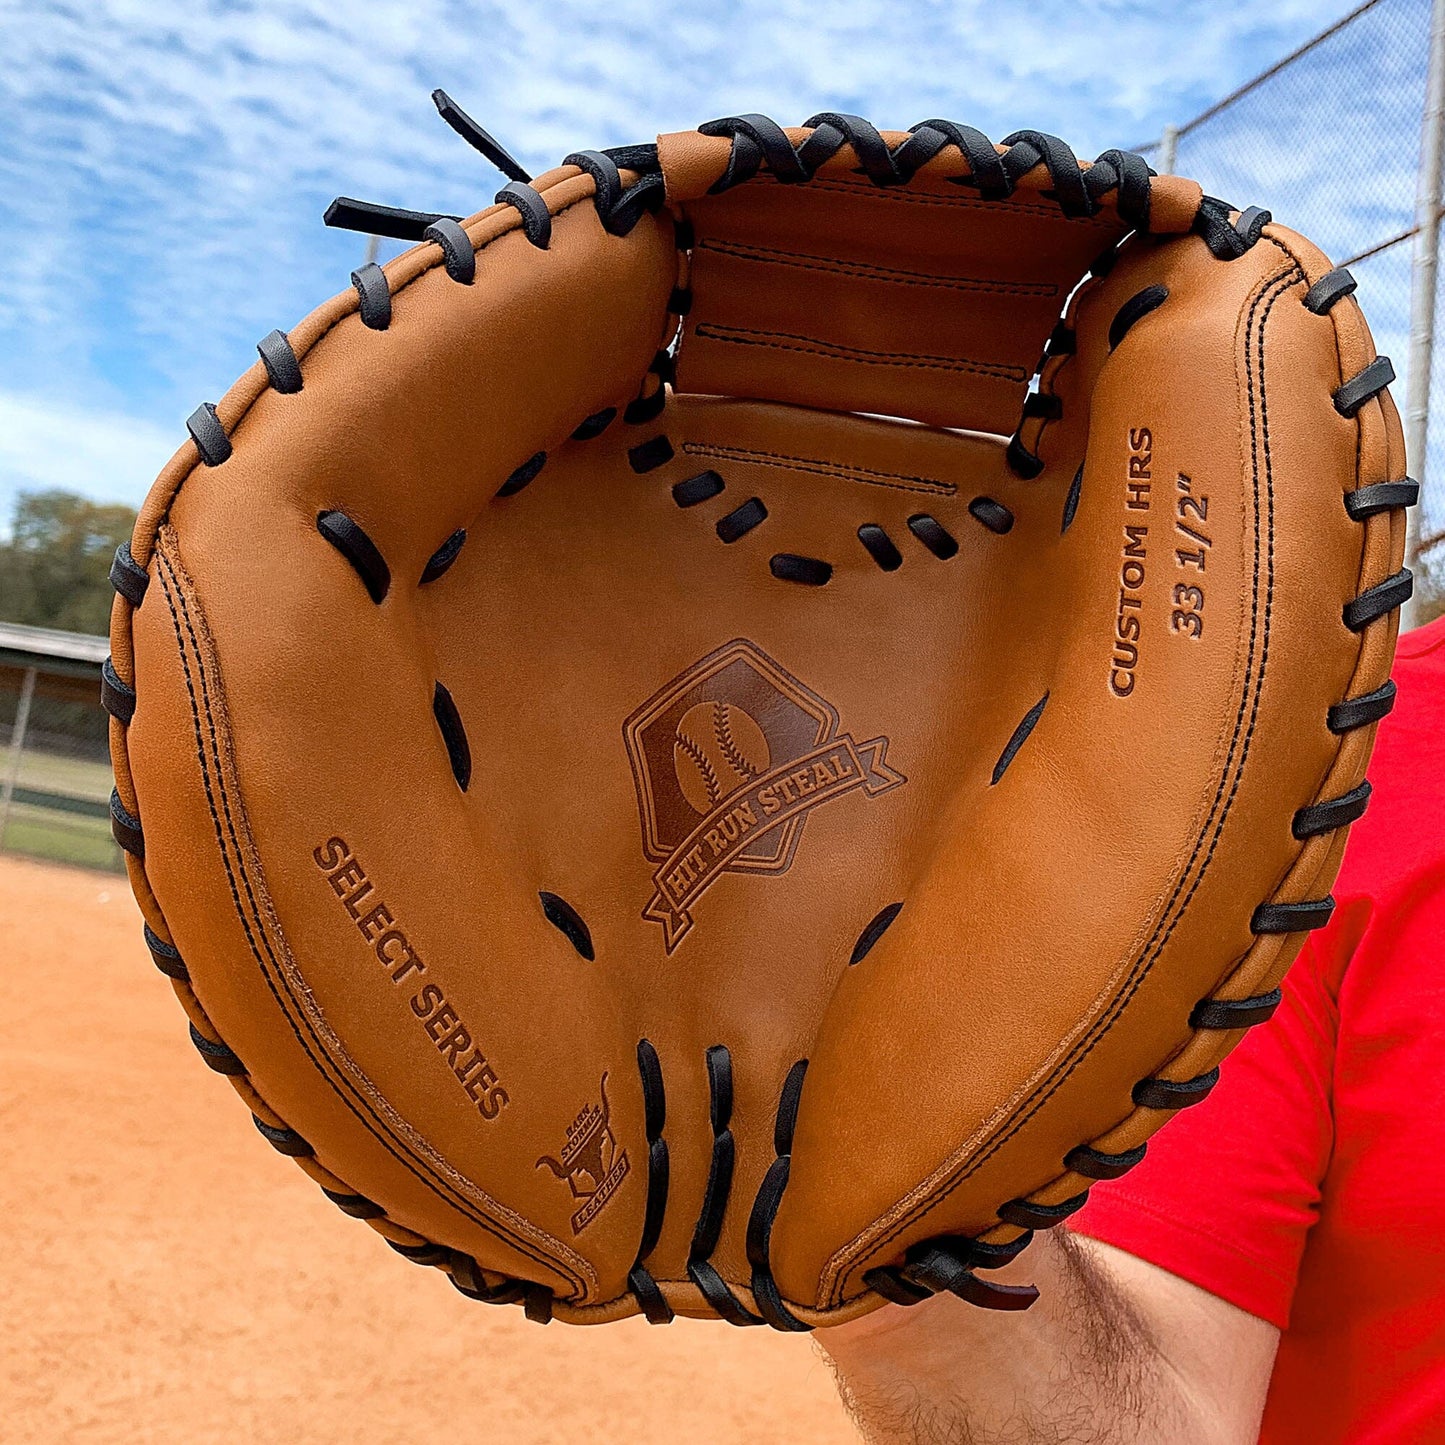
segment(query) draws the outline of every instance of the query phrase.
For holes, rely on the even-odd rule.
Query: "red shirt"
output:
[[[1395,670],[1398,694],[1394,712],[1381,723],[1369,772],[1374,791],[1368,810],[1352,831],[1334,893],[1338,906],[1328,928],[1312,936],[1284,983],[1282,1004],[1271,1021],[1252,1030],[1227,1061],[1214,1094],[1170,1123],[1150,1145],[1145,1161],[1119,1182],[1097,1185],[1072,1227],[1147,1260],[1282,1328],[1261,1438],[1264,1442],[1445,1442],[1445,619],[1401,637]]]

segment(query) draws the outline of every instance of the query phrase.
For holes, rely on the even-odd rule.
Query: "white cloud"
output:
[[[535,170],[576,148],[632,142],[720,115],[756,109],[794,123],[819,109],[845,109],[897,128],[934,115],[967,121],[998,137],[1019,126],[1056,131],[1085,154],[1144,140],[1166,119],[1184,119],[1332,19],[1317,0],[1277,0],[1267,8],[1236,0],[831,0],[715,0],[707,8],[645,0],[482,0],[56,0],[0,9],[1,153],[0,387],[55,415],[140,417],[135,435],[183,436],[182,420],[200,399],[215,399],[254,358],[253,343],[274,326],[288,326],[343,286],[362,253],[362,238],[323,231],[319,214],[334,194],[465,213],[486,202],[502,180],[437,119],[426,97],[440,83]],[[1379,117],[1411,106],[1409,78],[1388,73],[1389,84],[1334,82],[1213,147],[1194,143],[1205,165],[1238,176],[1241,202],[1287,195],[1316,215],[1326,194],[1382,205],[1382,160],[1408,172],[1414,139],[1365,127],[1371,114],[1341,107],[1348,94],[1367,94]],[[5,443],[9,474],[73,472],[65,457],[18,459],[14,438]],[[1423,33],[1427,0],[1383,0],[1367,20],[1390,15]],[[129,471],[114,466],[115,495],[138,500]],[[74,444],[73,437],[31,429],[31,446]],[[1398,61],[1411,75],[1422,67],[1413,51]]]
[[[153,479],[186,434],[118,413],[95,413],[82,406],[54,402],[43,397],[0,391],[0,530],[9,525],[15,495],[22,490],[61,488],[76,491],[98,501],[124,500],[137,505]]]

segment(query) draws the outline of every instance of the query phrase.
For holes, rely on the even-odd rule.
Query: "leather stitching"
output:
[[[996,216],[1002,211],[1036,216],[1072,225],[1082,224],[1123,234],[1131,229],[1106,209],[1091,217],[1067,217],[1056,207],[1038,203],[1019,201],[1013,197],[996,200],[984,200],[961,192],[957,194],[919,192],[898,187],[875,188],[865,181],[854,182],[817,177],[807,183],[809,190],[829,190],[853,196],[899,203],[962,209],[979,209]],[[765,170],[747,184],[755,184],[759,181],[781,184]]]
[[[983,278],[959,277],[940,277],[860,262],[709,239],[699,241],[696,249],[725,255],[738,259],[838,274],[852,278],[873,279],[889,283],[958,291],[979,291],[1005,296],[1056,297],[1061,288],[1051,283],[1008,282]]]
[[[950,496],[958,494],[956,484],[927,478],[883,471],[851,464],[798,456],[761,449],[735,447],[713,443],[683,442],[684,454],[708,457],[825,476],[908,492]]]
[[[1028,382],[1028,373],[1021,368],[992,363],[906,353],[879,352],[828,343],[809,337],[763,329],[726,327],[711,323],[701,323],[693,331],[697,337],[728,343],[797,352],[863,364],[972,373],[996,379],[1021,383]]]

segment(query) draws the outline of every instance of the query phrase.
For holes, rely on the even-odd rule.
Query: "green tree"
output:
[[[136,512],[120,504],[98,504],[68,490],[21,491],[16,500],[10,540],[0,544],[0,620],[100,635],[108,631],[112,592],[108,579],[109,562],[119,542],[130,538]]]

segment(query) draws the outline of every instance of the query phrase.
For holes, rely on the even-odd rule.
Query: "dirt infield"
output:
[[[142,947],[139,915],[123,879],[0,857],[0,916],[8,921],[5,955],[9,1003],[0,1023],[0,1214],[8,1226],[0,1280],[0,1433],[7,1442],[236,1442],[402,1442],[440,1438],[506,1442],[856,1442],[807,1339],[684,1321],[656,1330],[639,1320],[589,1330],[532,1326],[517,1312],[467,1303],[440,1277],[397,1258],[364,1226],[342,1218],[311,1183],[260,1138],[225,1081],[209,1073],[187,1041],[183,1013]]]

